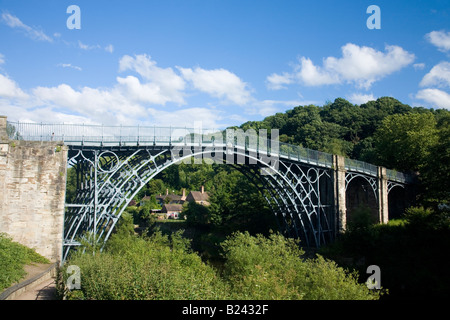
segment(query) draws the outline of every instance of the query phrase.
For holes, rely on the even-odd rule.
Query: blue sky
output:
[[[450,1],[302,1],[246,0],[122,1],[0,0],[0,113],[12,120],[40,122],[55,122],[192,126],[195,121],[201,121],[204,128],[220,128],[262,118],[277,112],[284,112],[298,105],[322,105],[339,97],[358,104],[384,96],[392,96],[409,105],[450,109]],[[67,21],[71,14],[66,12],[70,4],[80,7],[80,29],[68,29]],[[369,29],[366,22],[373,14],[365,12],[371,4],[380,7],[380,29]]]

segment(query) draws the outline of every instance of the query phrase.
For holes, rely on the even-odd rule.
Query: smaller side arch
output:
[[[397,183],[392,182],[388,181],[388,212],[389,220],[393,219],[397,219],[402,217],[408,205],[406,197],[406,189],[404,185]]]
[[[346,174],[346,221],[347,225],[356,221],[356,214],[361,213],[362,210],[370,210],[370,220],[374,222],[379,222],[379,207],[377,178],[357,173],[350,172]]]

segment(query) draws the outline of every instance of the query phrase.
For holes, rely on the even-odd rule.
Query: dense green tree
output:
[[[76,196],[76,189],[77,187],[76,182],[77,184],[76,177],[76,169],[73,167],[69,167],[68,169],[67,167],[66,180],[66,203],[74,203]]]
[[[343,138],[349,141],[355,142],[359,141],[361,132],[362,125],[363,115],[362,109],[358,106],[352,104],[346,100],[341,98],[337,98],[333,103],[326,106],[321,110],[321,115],[324,120],[331,123],[339,125],[343,128]]]
[[[225,258],[224,277],[230,284],[233,298],[242,299],[260,299],[265,300],[279,299],[286,300],[293,299],[316,300],[374,300],[379,299],[380,292],[372,291],[367,288],[365,284],[358,283],[356,275],[350,273],[339,267],[333,262],[320,257],[313,259],[304,259],[303,252],[296,241],[284,237],[278,234],[273,234],[268,237],[264,237],[260,235],[252,236],[248,233],[235,233],[222,243]]]
[[[374,135],[374,145],[379,164],[387,167],[394,168],[401,171],[417,171],[424,167],[427,157],[430,155],[431,147],[435,145],[437,141],[436,122],[434,115],[430,111],[423,113],[417,113],[397,114],[386,117]]]
[[[236,170],[230,171],[223,171],[217,174],[214,178],[214,186],[211,191],[209,200],[210,204],[208,208],[210,221],[213,225],[228,233],[238,230],[248,230],[254,233],[267,233],[270,228],[276,228],[275,220],[264,199],[256,187],[250,183],[246,177]]]
[[[423,175],[423,180],[426,190],[426,196],[428,200],[437,203],[441,203],[443,202],[450,203],[450,113],[448,113],[439,118],[437,125],[437,140],[435,144],[431,146],[428,154],[425,159],[425,163],[422,171]]]
[[[182,214],[186,217],[188,226],[191,226],[203,228],[208,226],[210,222],[209,212],[207,207],[202,205],[195,202],[186,202],[183,206],[183,210]]]

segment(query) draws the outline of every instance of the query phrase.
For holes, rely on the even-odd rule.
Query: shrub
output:
[[[340,268],[333,262],[320,257],[313,259],[302,259],[303,251],[299,249],[298,242],[278,234],[273,234],[266,238],[260,235],[251,236],[247,233],[235,233],[222,244],[226,261],[224,271],[224,277],[228,280],[233,292],[233,298],[242,299],[332,299],[379,299],[379,293],[370,291],[365,284],[358,284],[356,274],[351,274]]]
[[[62,269],[62,283],[68,280],[65,271],[68,265],[78,265],[81,271],[81,290],[70,291],[67,297],[71,299],[120,299],[129,300],[142,299],[169,300],[184,299],[244,299],[248,300],[299,299],[379,299],[380,293],[369,290],[366,285],[357,282],[357,274],[348,272],[334,263],[319,256],[315,259],[305,259],[297,241],[292,239],[288,239],[279,234],[271,234],[268,238],[261,235],[252,236],[248,233],[237,232],[227,238],[222,244],[224,263],[220,273],[215,269],[204,263],[198,255],[192,251],[190,241],[181,237],[182,230],[167,236],[158,231],[149,236],[139,237],[126,232],[118,232],[112,235],[103,252],[87,250],[78,250]]]
[[[66,265],[79,265],[81,272],[81,293],[74,291],[68,294],[68,298],[123,300],[156,299],[156,300],[167,299],[173,300],[180,299],[221,299],[226,291],[222,283],[213,269],[202,262],[199,256],[188,250],[189,245],[178,233],[170,238],[157,232],[150,237],[144,238],[132,236],[124,237],[112,236],[112,241],[105,251],[94,255],[84,254],[75,255]],[[63,280],[67,281],[67,275]]]
[[[10,286],[14,283],[22,279],[26,274],[23,267],[27,264],[38,263],[49,263],[49,260],[36,253],[35,250],[29,248],[16,242],[12,241],[11,237],[4,233],[0,233],[0,291]]]

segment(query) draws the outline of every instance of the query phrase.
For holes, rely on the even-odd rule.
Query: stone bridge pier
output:
[[[62,244],[64,220],[67,156],[67,147],[58,142],[50,141],[35,141],[9,140],[7,132],[7,118],[0,115],[0,233],[6,233],[15,241],[34,249],[39,253],[53,262],[61,261],[62,255]]]

